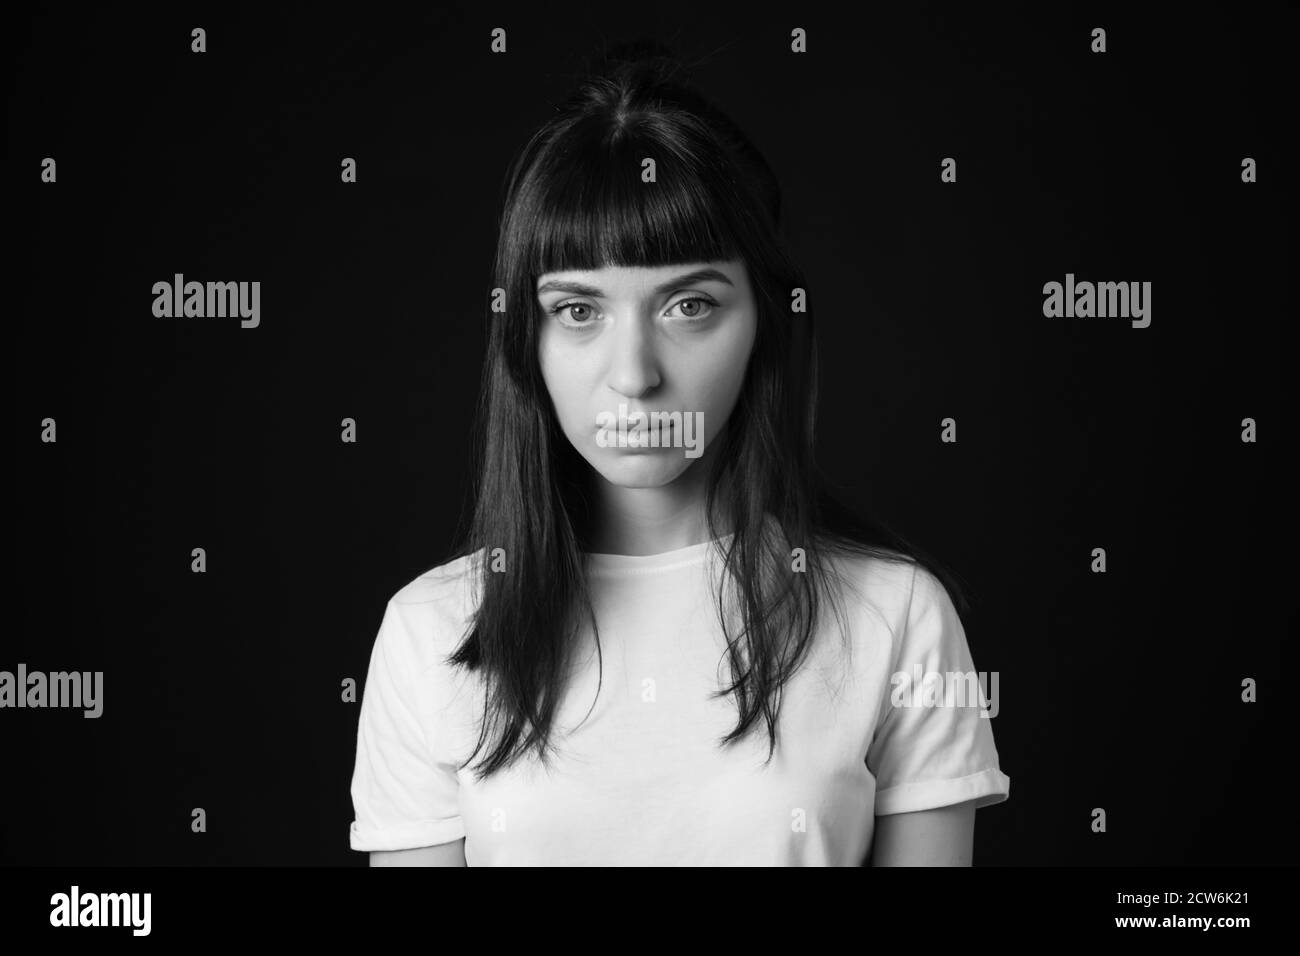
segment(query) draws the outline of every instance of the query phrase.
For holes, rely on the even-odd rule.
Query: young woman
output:
[[[481,401],[477,502],[465,543],[454,558],[405,585],[388,603],[371,656],[358,729],[350,844],[377,865],[795,865],[970,864],[975,809],[1009,797],[982,698],[931,694],[926,707],[914,679],[975,674],[947,575],[879,524],[857,520],[825,493],[814,462],[815,349],[807,286],[781,241],[779,187],[764,160],[735,125],[681,82],[669,56],[634,54],[594,73],[526,145],[508,175]]]

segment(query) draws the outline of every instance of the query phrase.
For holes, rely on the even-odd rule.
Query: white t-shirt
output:
[[[933,575],[912,565],[864,557],[842,558],[857,592],[847,591],[848,654],[834,615],[826,612],[811,653],[784,691],[775,754],[767,767],[768,737],[764,719],[743,741],[722,750],[716,742],[737,725],[733,698],[709,698],[731,674],[709,584],[721,564],[712,541],[652,556],[586,555],[603,656],[603,683],[596,701],[598,663],[589,627],[555,726],[560,756],[545,770],[532,754],[481,782],[460,765],[475,746],[483,698],[482,678],[444,661],[462,639],[474,599],[479,552],[430,570],[400,589],[388,603],[374,644],[359,717],[349,846],[358,851],[410,849],[464,838],[467,865],[861,865],[871,846],[875,816],[940,807],[974,799],[978,808],[1008,799],[1011,778],[1000,771],[985,694],[947,699],[948,706],[920,706],[916,682],[896,692],[892,676],[975,674],[962,624],[947,592]]]

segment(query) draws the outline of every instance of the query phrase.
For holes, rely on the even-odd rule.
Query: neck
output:
[[[593,522],[588,550],[598,553],[639,556],[658,554],[683,548],[710,540],[705,508],[707,469],[699,467],[702,461],[696,463],[670,484],[658,487],[632,488],[613,485],[599,476],[594,476],[593,501]],[[720,533],[724,535],[731,529],[722,529]]]

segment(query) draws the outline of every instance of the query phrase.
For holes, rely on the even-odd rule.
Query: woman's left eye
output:
[[[711,313],[712,309],[716,307],[716,303],[709,299],[702,297],[691,297],[680,300],[671,307],[669,311],[678,307],[697,302],[696,311],[691,311],[684,313],[682,317],[691,320],[696,320],[704,318]],[[703,311],[699,311],[702,307]]]

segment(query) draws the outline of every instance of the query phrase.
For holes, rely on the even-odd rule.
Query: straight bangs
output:
[[[676,131],[663,131],[655,138],[637,136],[622,126],[605,142],[593,131],[585,136],[572,129],[565,137],[566,150],[546,150],[519,198],[519,224],[525,229],[523,259],[534,278],[548,272],[599,269],[607,266],[650,267],[733,259],[742,256],[741,229],[734,216],[736,197],[721,170],[694,159],[688,132],[682,149],[666,153],[662,142],[673,142]],[[654,159],[655,182],[642,181],[644,159]],[[699,154],[709,154],[700,143]]]

